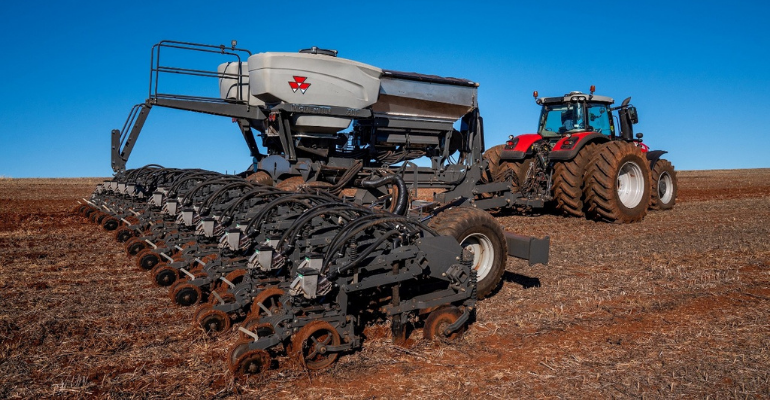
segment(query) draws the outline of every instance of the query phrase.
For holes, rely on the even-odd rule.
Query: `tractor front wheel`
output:
[[[584,194],[586,169],[596,148],[596,144],[590,143],[582,148],[572,160],[554,163],[553,182],[553,191],[556,210],[565,216],[584,217],[584,204],[585,196]]]

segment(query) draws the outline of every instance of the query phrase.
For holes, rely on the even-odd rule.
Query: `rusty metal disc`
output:
[[[248,272],[244,269],[236,269],[226,274],[224,278],[228,281],[235,285],[237,285],[243,281],[244,277]],[[217,287],[220,288],[225,289],[225,291],[229,290],[230,286],[222,280],[218,279]]]
[[[201,314],[207,310],[211,309],[214,307],[212,305],[207,303],[203,303],[198,306],[193,316],[192,320],[192,324],[196,327],[200,326],[198,322],[198,319]]]
[[[258,171],[251,174],[246,177],[246,181],[257,183],[261,185],[269,186],[273,186],[274,182],[271,176],[266,172],[262,171]]]
[[[152,275],[153,282],[159,286],[166,287],[171,285],[179,279],[179,271],[165,263],[159,263],[152,270],[153,274]]]
[[[234,294],[230,293],[225,289],[221,288],[215,291],[214,291],[209,295],[208,299],[208,303],[214,305],[220,304],[219,298],[226,304],[235,302],[236,299]],[[216,293],[219,297],[218,299],[216,296],[212,293]]]
[[[334,327],[326,321],[317,320],[309,323],[300,329],[292,338],[292,348],[294,357],[307,368],[311,370],[319,370],[330,367],[339,357],[339,353],[328,351],[327,346],[332,345],[337,347],[340,343],[340,336]]]
[[[197,317],[198,325],[208,334],[214,336],[220,333],[229,331],[232,326],[232,322],[229,315],[225,312],[214,308],[210,308],[202,311]]]
[[[176,286],[172,294],[172,298],[175,303],[181,306],[186,307],[191,306],[200,302],[202,297],[202,293],[201,288],[197,286],[189,283],[184,283]]]
[[[110,216],[100,221],[100,223],[103,229],[109,231],[113,231],[117,229],[121,224],[119,220],[115,218]]]
[[[147,248],[147,244],[140,240],[138,240],[126,246],[126,250],[129,256],[134,256],[144,249]]]
[[[266,336],[275,333],[273,325],[269,323],[260,322],[260,318],[257,316],[253,316],[248,318],[242,322],[242,328],[255,333],[260,337]],[[249,335],[239,330],[239,339],[253,339]]]
[[[209,254],[201,258],[201,261],[205,262],[203,263],[208,263],[215,260],[219,257],[219,254],[217,253],[211,253],[213,254]]]
[[[264,316],[269,314],[262,308],[264,307],[273,314],[279,311],[283,306],[279,299],[285,294],[284,290],[274,287],[262,289],[253,299],[249,315],[254,316]],[[263,307],[259,305],[261,303]]]
[[[432,340],[436,339],[441,340],[454,340],[460,338],[466,329],[466,325],[455,331],[448,334],[446,333],[446,329],[452,324],[456,322],[463,313],[457,307],[451,306],[446,306],[438,309],[432,312],[428,317],[423,328],[423,335],[425,339]]]
[[[98,224],[102,224],[102,223],[106,218],[110,217],[108,214],[104,213],[99,213],[95,218],[95,222]]]
[[[135,232],[133,229],[126,227],[121,227],[115,231],[115,237],[116,241],[124,243],[131,239],[131,238],[135,236]]]
[[[142,249],[136,256],[136,263],[137,267],[143,270],[151,270],[160,263],[160,256],[151,249]]]
[[[238,341],[231,349],[228,355],[228,366],[231,372],[236,376],[256,375],[265,371],[270,367],[271,361],[270,355],[265,350],[249,350],[249,346],[252,341]]]

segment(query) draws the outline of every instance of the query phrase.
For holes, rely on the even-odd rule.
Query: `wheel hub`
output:
[[[619,199],[624,206],[628,208],[634,208],[641,202],[644,192],[644,177],[640,166],[630,161],[623,164],[618,173],[617,180],[617,192]]]
[[[673,195],[673,184],[671,176],[668,172],[663,172],[658,179],[658,198],[664,203],[669,203]]]
[[[494,249],[491,241],[487,236],[480,233],[475,233],[468,236],[462,241],[461,246],[473,256],[473,264],[472,268],[477,272],[477,278],[479,281],[484,279],[492,269],[494,261]]]

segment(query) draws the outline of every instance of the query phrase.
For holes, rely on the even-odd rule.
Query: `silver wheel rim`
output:
[[[473,263],[472,267],[477,273],[477,281],[481,281],[489,274],[492,269],[494,261],[494,249],[491,240],[485,235],[479,233],[475,233],[468,236],[462,240],[461,245],[464,249],[473,254]]]
[[[658,178],[658,183],[657,187],[658,193],[658,197],[662,203],[666,204],[670,202],[673,196],[673,182],[672,178],[668,172],[663,172]]]
[[[644,192],[644,179],[641,168],[635,163],[630,161],[623,164],[618,173],[617,180],[617,193],[620,200],[623,205],[628,208],[634,208],[641,202]]]

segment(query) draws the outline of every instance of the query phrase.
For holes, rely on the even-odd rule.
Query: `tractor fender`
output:
[[[646,152],[646,155],[647,159],[650,163],[650,169],[652,170],[657,162],[663,154],[669,153],[667,151],[661,150],[653,150],[655,151],[650,151]]]
[[[604,143],[610,140],[608,137],[600,133],[592,132],[585,132],[581,133],[577,133],[561,139],[555,144],[549,155],[550,160],[561,161],[565,161],[573,159],[583,147],[589,143]]]
[[[522,160],[527,156],[532,154],[531,148],[534,143],[543,139],[542,135],[536,134],[522,134],[505,143],[507,144],[502,151],[500,156],[501,160],[517,161]]]

